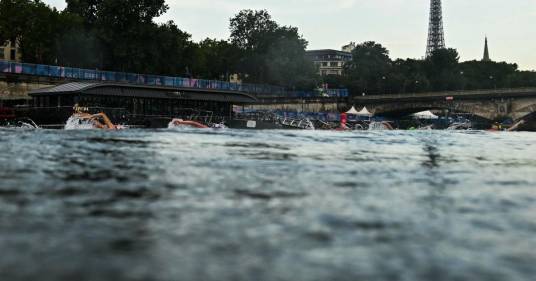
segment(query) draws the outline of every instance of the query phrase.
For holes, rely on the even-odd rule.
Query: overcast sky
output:
[[[157,21],[173,20],[183,30],[191,34],[196,41],[209,37],[223,39],[228,38],[228,20],[241,9],[267,9],[279,24],[296,26],[309,42],[309,49],[331,48],[337,49],[351,41],[361,42],[374,40],[381,43],[389,49],[392,58],[422,58],[425,52],[428,24],[429,0],[188,0],[167,0],[171,10]],[[481,59],[483,55],[484,37],[488,35],[492,60],[518,63],[521,69],[536,70],[536,0],[443,0],[444,20],[447,46],[458,49],[463,60]],[[43,0],[61,9],[65,6],[64,0]]]

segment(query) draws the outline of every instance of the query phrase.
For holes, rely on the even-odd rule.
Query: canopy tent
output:
[[[434,114],[430,111],[422,111],[424,112],[419,112],[412,115],[414,118],[419,119],[439,119],[439,116],[438,116]]]
[[[360,111],[356,113],[358,114],[355,115],[361,116],[372,117],[373,115],[366,107],[362,107],[364,108]]]
[[[353,115],[358,115],[359,113],[355,108],[353,105],[352,107],[348,112],[347,110],[346,114]]]

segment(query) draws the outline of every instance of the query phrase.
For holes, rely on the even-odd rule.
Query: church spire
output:
[[[488,40],[486,35],[485,41],[485,45],[483,61],[485,62],[489,62],[491,61],[489,53],[488,44]]]

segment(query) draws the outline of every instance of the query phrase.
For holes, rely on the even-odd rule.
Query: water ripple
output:
[[[9,130],[0,129],[0,239],[2,280],[260,280],[532,280],[536,273],[536,257],[530,249],[536,248],[536,196],[534,190],[536,183],[536,133],[446,132],[368,132],[193,130],[136,130],[116,132],[87,131]]]

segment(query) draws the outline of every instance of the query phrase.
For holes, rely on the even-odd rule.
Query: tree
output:
[[[31,12],[31,7],[34,1],[26,0],[0,0],[0,45],[4,45],[7,41],[11,41],[14,43],[21,38],[22,35],[27,28],[28,27],[27,20],[30,16]]]
[[[95,31],[84,27],[84,20],[78,15],[63,11],[60,16],[61,25],[56,43],[57,63],[62,66],[86,68],[103,68],[100,64],[100,48],[96,33]]]
[[[427,91],[430,87],[430,83],[426,74],[423,61],[419,60],[411,59],[401,60],[403,59],[398,59],[393,62],[393,67],[392,72],[390,76],[389,82],[391,83],[391,93],[414,93]]]
[[[352,53],[352,60],[345,65],[344,70],[344,74],[349,81],[349,85],[353,93],[358,94],[362,93],[371,94],[380,94],[385,92],[386,83],[389,79],[392,63],[389,57],[389,51],[380,44],[371,41],[369,42],[365,42],[356,46]]]
[[[8,41],[18,45],[21,51],[22,59],[27,62],[38,63],[54,63],[56,56],[56,49],[55,45],[61,25],[60,13],[55,9],[51,8],[39,0],[2,0],[0,3],[0,43],[4,43]]]
[[[208,38],[195,45],[195,51],[194,55],[195,61],[192,65],[192,70],[195,76],[207,79],[215,79],[228,80],[230,75],[237,72],[237,63],[240,58],[240,53],[236,46],[227,41],[211,39]]]
[[[243,50],[260,51],[264,50],[265,51],[273,34],[276,32],[279,27],[277,23],[273,21],[270,14],[265,10],[254,11],[252,10],[242,10],[234,17],[230,21],[231,41],[234,45]]]
[[[315,77],[314,64],[305,58],[305,50],[308,43],[299,33],[297,28],[286,26],[279,26],[271,17],[267,11],[263,10],[259,11],[243,10],[238,13],[230,22],[231,40],[232,44],[241,52],[241,59],[238,65],[238,69],[243,79],[249,82],[262,83],[269,83],[294,88],[299,88],[307,84],[314,83]]]
[[[280,27],[273,33],[274,41],[268,48],[265,59],[266,77],[265,83],[285,86],[290,88],[305,89],[310,89],[314,87],[317,81],[316,73],[316,69],[313,63],[306,58],[305,50],[308,43],[298,33],[298,29],[293,27]]]
[[[147,48],[145,54],[149,54],[145,61],[154,61],[153,67],[149,73],[153,73],[167,75],[186,75],[188,67],[196,62],[190,59],[193,46],[193,43],[190,41],[191,35],[179,29],[179,27],[172,21],[159,25],[154,31],[146,33],[147,39],[143,42]],[[139,68],[143,69],[144,65],[140,65]]]
[[[517,65],[504,63],[477,61],[469,61],[460,64],[460,69],[464,79],[466,89],[489,89],[497,87],[497,88],[510,87],[512,86],[512,81],[518,73],[517,69]]]
[[[432,90],[436,91],[455,90],[460,89],[461,81],[459,65],[459,55],[456,49],[448,48],[450,49],[437,49],[432,54],[425,62],[425,67],[428,78],[430,81]]]
[[[20,37],[19,42],[20,48],[22,55],[22,59],[27,62],[46,64],[52,64],[56,63],[57,54],[56,51],[56,40],[60,34],[59,30],[61,25],[60,13],[54,8],[52,9],[45,4],[39,1],[34,1],[30,7],[31,16],[27,20],[26,28]]]
[[[159,16],[166,12],[168,8],[164,0],[67,0],[67,12],[77,15],[84,19],[84,24],[86,31],[96,35],[99,47],[99,65],[103,68],[112,70],[140,72],[147,71],[147,68],[155,69],[154,63],[148,64],[156,57],[165,55],[160,52],[155,52],[154,44],[155,34],[161,35],[168,31],[165,27],[161,28],[153,22],[154,18]]]

